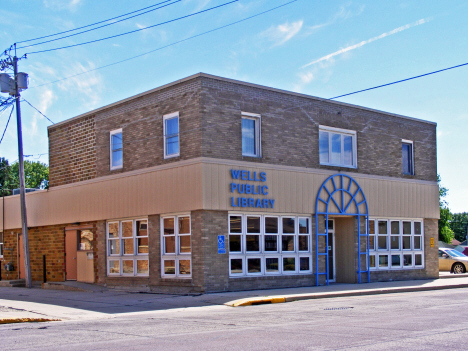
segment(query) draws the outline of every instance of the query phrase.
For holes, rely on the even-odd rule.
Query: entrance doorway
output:
[[[355,217],[346,216],[334,217],[334,237],[336,238],[335,242],[335,257],[336,271],[335,282],[340,283],[356,283],[356,268],[355,259],[357,258],[356,245],[356,236],[354,228],[356,221]]]
[[[65,258],[66,280],[77,280],[77,262],[78,240],[78,230],[69,230],[65,232]]]
[[[316,265],[315,275],[317,285],[324,284],[328,285],[330,281],[346,283],[361,283],[363,279],[370,281],[369,260],[368,209],[367,202],[362,189],[354,179],[344,174],[336,174],[327,178],[322,184],[317,195],[315,207],[315,243]]]

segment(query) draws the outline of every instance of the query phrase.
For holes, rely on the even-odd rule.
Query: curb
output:
[[[57,321],[61,321],[60,319],[56,319],[38,318],[9,318],[11,319],[6,318],[4,319],[0,319],[0,325],[3,324],[21,323],[36,322],[46,322]]]
[[[223,304],[232,307],[238,307],[256,305],[275,303],[281,303],[315,299],[320,299],[342,297],[388,294],[395,293],[412,292],[423,291],[440,290],[462,288],[468,288],[468,282],[467,284],[447,285],[441,286],[419,287],[391,288],[352,291],[325,293],[318,293],[294,295],[276,296],[272,296],[249,298],[231,301]]]

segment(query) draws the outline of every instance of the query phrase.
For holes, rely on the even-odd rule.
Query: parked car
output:
[[[439,248],[439,271],[449,271],[455,274],[459,274],[467,272],[468,268],[468,257],[462,253],[456,250],[447,248]]]

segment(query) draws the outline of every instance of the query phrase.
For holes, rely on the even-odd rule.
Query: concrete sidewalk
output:
[[[460,288],[468,288],[468,276],[446,279],[384,282],[364,284],[333,284],[329,286],[294,288],[246,291],[205,294],[196,296],[190,295],[185,296],[164,294],[140,293],[101,288],[84,291],[47,290],[36,287],[31,289],[19,288],[0,287],[0,319],[25,318],[44,318],[66,320],[87,320],[109,318],[162,311],[201,307],[206,308],[224,308],[259,304],[298,301],[298,300],[371,295]]]

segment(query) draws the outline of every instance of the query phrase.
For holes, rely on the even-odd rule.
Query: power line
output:
[[[14,109],[14,107],[13,105],[7,122],[7,123],[2,136],[0,140],[0,145],[1,143],[2,142],[8,126],[9,124],[9,122],[11,118],[12,113]]]
[[[43,86],[55,83],[88,73],[105,68],[122,63],[144,56],[149,54],[192,39],[214,32],[234,25],[251,19],[275,10],[293,3],[299,0],[294,0],[278,6],[256,14],[234,22],[209,30],[175,42],[169,44],[152,50],[138,55],[102,66],[86,71],[82,72],[66,77],[53,81],[30,87],[29,89]]]
[[[105,20],[104,20],[87,25],[69,30],[64,31],[53,34],[26,40],[16,42],[17,44],[19,43],[23,43],[31,41],[33,41],[50,37],[67,33],[78,30],[96,25],[110,21],[116,19],[142,11],[154,7],[172,0],[165,0],[165,1],[137,10]],[[116,23],[118,22],[113,22]]]
[[[105,24],[101,26],[76,33],[61,37],[41,42],[23,46],[19,47],[16,49],[20,49],[39,45],[59,40],[67,38],[88,32],[95,30],[115,24],[147,13],[175,4],[183,0],[177,0],[173,2],[150,10],[149,10],[145,12],[128,17],[111,23]],[[159,4],[161,4],[173,0],[167,0]]]
[[[240,0],[234,0],[229,2],[219,5],[203,10],[187,15],[153,25],[135,30],[119,34],[107,37],[94,40],[66,46],[55,48],[37,51],[27,53],[28,55],[59,50],[83,45],[101,41],[122,36],[125,35],[130,34],[158,26],[173,22],[193,16],[199,14],[219,8],[239,1]]]
[[[391,85],[411,80],[422,77],[449,70],[457,68],[468,65],[468,63],[463,63],[465,64],[462,64],[446,68],[431,72],[416,76],[404,79],[389,83],[369,88],[342,95],[327,99],[331,100],[355,94],[362,92],[371,90]]]
[[[25,99],[23,98],[22,102],[23,101],[24,101],[28,104],[44,117],[53,124],[56,124],[53,121],[46,116],[40,111]]]

